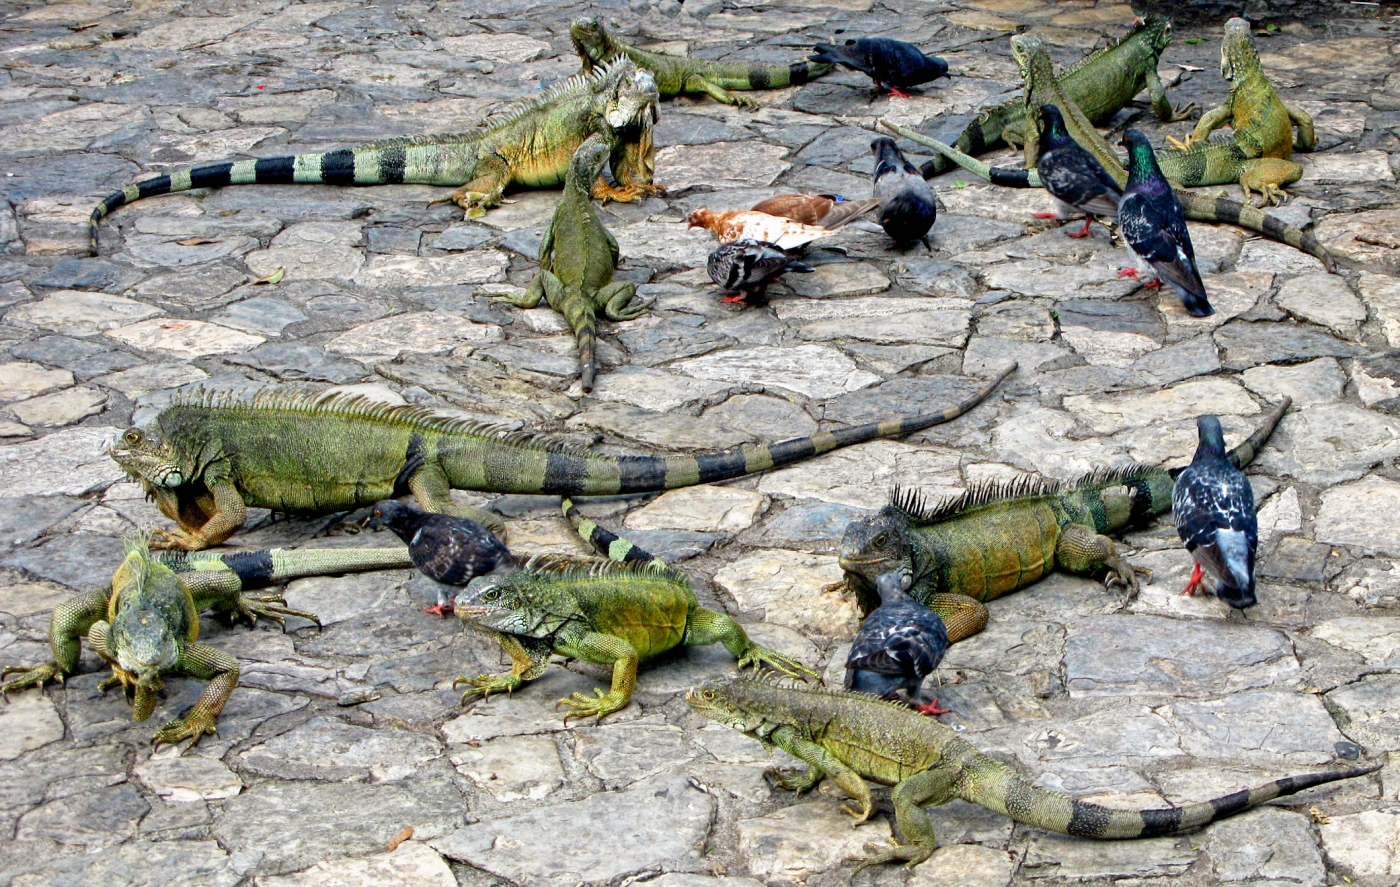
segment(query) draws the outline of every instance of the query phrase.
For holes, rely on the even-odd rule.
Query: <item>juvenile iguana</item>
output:
[[[738,661],[739,667],[770,667],[788,676],[817,678],[817,674],[795,660],[751,642],[741,625],[728,616],[700,607],[686,574],[655,563],[640,565],[539,556],[507,576],[477,578],[456,600],[457,614],[468,625],[494,634],[514,665],[510,673],[457,678],[453,685],[468,684],[462,702],[473,696],[512,691],[544,674],[553,653],[613,667],[611,689],[606,694],[598,687],[593,698],[579,691],[559,702],[571,709],[564,717],[596,715],[599,719],[626,706],[633,695],[639,661],[678,647],[722,644]]]
[[[828,776],[855,805],[843,807],[858,824],[869,819],[876,808],[866,780],[893,787],[894,820],[903,841],[885,849],[869,844],[855,869],[901,860],[909,869],[930,858],[938,842],[923,807],[961,799],[1036,828],[1087,838],[1118,839],[1159,836],[1193,829],[1310,787],[1376,772],[1382,765],[1377,763],[1282,778],[1255,788],[1184,806],[1141,809],[1112,808],[1039,788],[1017,769],[983,754],[948,727],[903,706],[866,695],[805,687],[791,687],[767,680],[739,679],[707,683],[688,692],[685,699],[695,711],[763,743],[769,749],[780,748],[808,765],[805,771],[769,770],[770,778],[783,789],[808,792]]]
[[[540,269],[523,295],[497,298],[521,308],[535,308],[542,298],[568,321],[577,338],[582,391],[592,391],[596,374],[597,313],[601,311],[611,321],[624,321],[636,318],[647,309],[645,304],[633,304],[636,283],[612,280],[620,253],[618,244],[599,217],[588,190],[608,160],[609,150],[604,140],[594,137],[585,142],[574,155],[560,200],[540,246],[539,259]]]
[[[1158,14],[1150,14],[1136,22],[1128,33],[1063,71],[1059,79],[1065,91],[1094,123],[1101,123],[1108,120],[1145,88],[1149,94],[1153,111],[1164,123],[1186,119],[1199,110],[1194,103],[1182,108],[1173,108],[1157,72],[1160,54],[1170,42],[1173,33],[1170,20]],[[954,146],[965,154],[975,156],[998,146],[1006,140],[1019,144],[1025,141],[1026,111],[1023,97],[1016,97],[983,111],[956,139]],[[926,179],[942,173],[955,165],[941,154],[920,167]]]
[[[1070,136],[1097,159],[1107,173],[1123,188],[1129,177],[1119,157],[1093,126],[1086,114],[1074,104],[1053,76],[1050,60],[1038,38],[1018,35],[1012,38],[1013,55],[1025,78],[1025,104],[1038,117],[1043,105],[1054,104],[1059,108]],[[1175,188],[1175,192],[1187,218],[1191,220],[1235,224],[1287,244],[1317,257],[1330,269],[1335,265],[1332,257],[1315,237],[1257,209],[1252,205]],[[904,137],[933,148],[962,166],[995,184],[1013,187],[1041,187],[1040,179],[1032,169],[993,169],[953,148],[894,123],[881,120],[882,125]],[[1168,165],[1181,162],[1181,152],[1165,152],[1157,156],[1164,174],[1176,184],[1180,184],[1177,177],[1186,167],[1176,167],[1176,175]],[[1028,134],[1024,150],[1028,167],[1033,167],[1038,153],[1039,134]],[[1226,151],[1219,142],[1194,146],[1195,151],[1216,150]]]
[[[0,683],[0,695],[64,679],[78,668],[81,637],[112,667],[113,677],[99,684],[101,691],[120,684],[133,704],[135,721],[144,721],[154,710],[163,675],[179,673],[209,682],[196,704],[181,717],[164,725],[152,738],[156,745],[192,738],[195,744],[206,733],[215,733],[216,719],[236,684],[239,670],[237,661],[227,653],[198,642],[200,612],[206,609],[251,622],[260,616],[282,623],[289,614],[319,622],[313,614],[287,607],[281,595],[247,596],[242,591],[311,575],[411,566],[406,549],[265,550],[210,554],[171,553],[151,555],[142,536],[127,540],[127,556],[114,574],[110,588],[81,595],[56,606],[51,618],[49,641],[54,660],[34,667],[11,666],[0,671],[0,679],[16,673],[20,676]]]
[[[603,137],[611,148],[615,188],[600,177],[593,187],[594,196],[627,202],[663,190],[652,184],[654,164],[652,125],[656,118],[657,91],[653,76],[621,58],[588,74],[570,78],[501,112],[486,129],[477,132],[393,138],[329,152],[217,163],[142,180],[108,196],[93,210],[90,221],[90,248],[98,252],[98,222],[110,211],[141,198],[199,188],[252,184],[321,184],[344,185],[417,184],[459,186],[455,192],[430,203],[455,202],[471,219],[498,205],[507,186],[551,187],[563,181],[575,149],[593,134]]]
[[[390,406],[354,396],[308,394],[269,389],[250,397],[199,391],[179,396],[144,428],[128,428],[113,444],[109,453],[179,527],[158,537],[167,546],[196,550],[223,542],[243,525],[249,505],[295,514],[324,514],[353,509],[410,491],[424,510],[459,514],[485,524],[504,540],[504,522],[484,509],[452,505],[450,489],[565,495],[604,495],[665,490],[747,475],[876,438],[911,433],[953,419],[975,406],[1014,368],[1014,364],[976,394],[955,407],[905,419],[892,419],[764,445],[749,445],[694,455],[603,455],[561,441],[443,415],[416,406]]]
[[[729,91],[745,91],[801,85],[831,70],[833,65],[808,61],[795,62],[787,66],[715,62],[641,49],[619,39],[608,31],[598,17],[580,17],[571,22],[570,36],[582,62],[582,73],[588,73],[596,64],[623,54],[655,76],[662,97],[686,94],[705,94],[729,105],[757,106],[757,102],[745,96],[731,95]]]
[[[1109,534],[1142,524],[1171,508],[1175,471],[1138,464],[1094,472],[1074,482],[1058,483],[1035,478],[976,487],[959,496],[927,508],[918,494],[896,490],[892,503],[874,515],[848,524],[839,551],[846,586],[863,614],[877,606],[876,580],[882,573],[895,572],[912,579],[907,593],[938,611],[949,606],[943,597],[934,605],[935,596],[963,596],[985,602],[1030,585],[1056,569],[1087,575],[1107,570],[1109,582],[1125,585],[1131,595],[1137,591],[1136,570],[1121,557]],[[1250,437],[1229,455],[1236,466],[1247,465],[1261,448],[1292,401],[1285,397]]]

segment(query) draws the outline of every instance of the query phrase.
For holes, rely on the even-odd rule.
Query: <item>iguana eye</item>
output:
[[[123,434],[122,438],[125,443],[129,445],[135,445],[141,442],[143,435],[138,429],[129,429]]]
[[[889,539],[888,534],[883,533],[876,537],[873,543],[873,546],[883,548],[888,544]]]
[[[483,595],[483,599],[487,601],[494,601],[500,597],[500,592],[497,590],[492,590],[487,592]]]

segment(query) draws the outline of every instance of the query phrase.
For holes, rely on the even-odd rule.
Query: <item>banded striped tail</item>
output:
[[[566,518],[583,540],[601,554],[610,560],[623,563],[638,563],[668,566],[663,560],[630,542],[617,536],[581,514],[571,499],[565,496],[561,504],[561,510]]]
[[[1187,218],[1200,221],[1217,221],[1236,225],[1259,233],[1312,255],[1322,261],[1327,271],[1336,272],[1336,260],[1312,233],[1305,232],[1249,204],[1223,198],[1213,198],[1203,194],[1174,189]]]
[[[157,560],[178,572],[203,571],[226,569],[236,575],[244,591],[276,585],[301,577],[342,574],[384,569],[412,568],[413,564],[406,546],[377,548],[321,549],[274,549],[225,552],[192,552],[166,551],[154,552]]]

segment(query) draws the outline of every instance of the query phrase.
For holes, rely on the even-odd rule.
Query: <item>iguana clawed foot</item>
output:
[[[1138,575],[1150,580],[1153,572],[1147,568],[1135,566],[1120,557],[1113,557],[1105,560],[1105,565],[1108,572],[1104,580],[1105,588],[1111,588],[1116,585],[1125,588],[1125,600],[1132,600],[1136,598],[1140,590]]]
[[[1169,118],[1162,122],[1178,122],[1194,118],[1200,115],[1204,109],[1195,102],[1191,102],[1183,106],[1173,106]],[[1167,141],[1171,141],[1170,136]]]
[[[801,794],[810,790],[819,783],[823,775],[820,770],[810,767],[805,769],[799,768],[781,768],[773,767],[766,770],[764,774],[773,785],[781,789]]]
[[[872,843],[865,848],[868,855],[864,857],[850,857],[845,862],[857,862],[856,866],[852,871],[852,877],[867,867],[880,865],[894,861],[903,861],[905,870],[912,869],[932,856],[934,848],[931,844],[903,844],[893,841],[887,849]]]
[[[445,203],[454,203],[464,211],[464,220],[476,219],[484,216],[488,208],[500,205],[501,201],[499,194],[474,190],[460,189],[446,196],[429,200],[428,207]]]
[[[277,623],[285,629],[287,616],[299,617],[315,623],[318,628],[322,627],[318,617],[312,613],[288,607],[284,598],[277,594],[247,595],[242,597],[238,607],[229,613],[233,621],[245,621],[251,626],[256,625],[257,618],[261,617]]]
[[[747,652],[737,662],[739,668],[753,667],[757,668],[765,666],[781,673],[786,676],[805,680],[818,678],[817,673],[803,665],[794,658],[769,650],[754,643]]]
[[[193,710],[183,717],[172,721],[162,726],[152,738],[152,745],[157,749],[163,744],[175,744],[187,738],[193,739],[189,747],[196,746],[204,734],[217,735],[216,717],[203,712]]]
[[[498,675],[490,674],[483,674],[473,678],[464,676],[460,676],[453,681],[453,688],[465,684],[469,687],[463,694],[461,698],[461,704],[465,705],[472,696],[480,694],[483,700],[487,700],[492,693],[510,693],[524,682],[518,674],[512,672]]]
[[[592,186],[591,193],[593,197],[605,203],[609,201],[624,202],[634,202],[641,198],[665,193],[665,188],[661,186],[631,182],[619,184],[615,186],[603,181],[599,181]]]
[[[208,547],[207,543],[196,535],[180,529],[169,530],[157,528],[152,531],[149,547],[153,549],[168,549],[190,551],[198,551]]]
[[[566,698],[560,699],[556,705],[568,706],[571,710],[564,715],[566,725],[571,717],[587,717],[595,714],[599,722],[605,716],[626,706],[629,700],[622,693],[610,692],[606,693],[600,688],[594,688],[595,697],[590,697],[585,693],[577,692]]]
[[[65,675],[56,662],[50,662],[42,665],[32,666],[9,666],[0,671],[0,680],[12,674],[20,675],[12,680],[0,682],[0,697],[8,701],[7,694],[32,687],[41,687],[51,680],[63,683]]]

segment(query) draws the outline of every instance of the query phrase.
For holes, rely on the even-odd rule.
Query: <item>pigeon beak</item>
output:
[[[1244,610],[1257,604],[1256,594],[1247,589],[1240,589],[1232,587],[1220,586],[1217,590],[1217,595],[1233,609]]]

